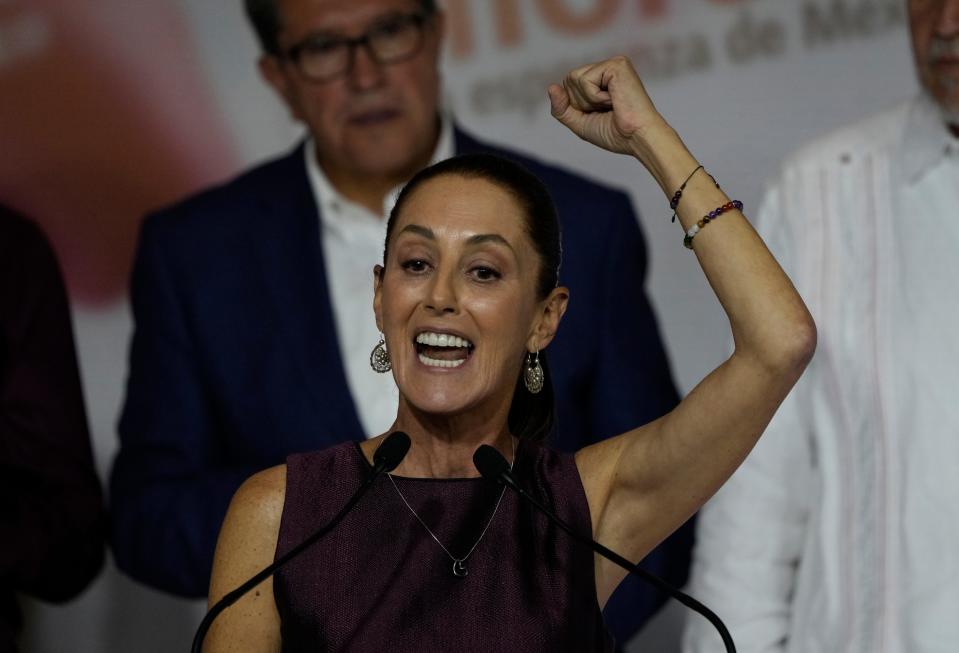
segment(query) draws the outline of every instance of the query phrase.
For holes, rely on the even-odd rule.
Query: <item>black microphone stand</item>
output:
[[[484,478],[506,485],[535,507],[574,539],[613,562],[627,571],[636,575],[707,619],[718,631],[728,653],[736,653],[735,645],[729,632],[722,620],[710,609],[697,600],[654,575],[644,570],[598,542],[577,532],[519,485],[501,454],[494,448],[488,445],[481,445],[474,455],[474,464]]]
[[[374,465],[368,476],[340,511],[328,523],[234,590],[223,596],[205,615],[196,632],[191,649],[191,653],[201,653],[204,639],[215,618],[224,610],[232,605],[248,592],[271,575],[277,570],[336,527],[370,488],[375,480],[384,472],[392,471],[401,461],[410,447],[410,439],[405,433],[397,431],[387,437],[374,454]]]

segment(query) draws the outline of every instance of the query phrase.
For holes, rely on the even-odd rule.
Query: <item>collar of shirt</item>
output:
[[[898,144],[898,161],[904,182],[911,185],[915,183],[947,158],[959,158],[959,140],[952,135],[937,104],[926,93],[922,93],[912,104]]]
[[[308,178],[319,212],[323,229],[335,233],[346,241],[373,235],[381,240],[385,229],[385,220],[395,203],[404,184],[398,185],[389,192],[385,198],[382,212],[378,215],[363,206],[344,197],[331,183],[319,164],[313,139],[308,137],[304,149],[305,160]],[[439,136],[430,165],[454,156],[454,144],[453,121],[449,116],[442,114]]]

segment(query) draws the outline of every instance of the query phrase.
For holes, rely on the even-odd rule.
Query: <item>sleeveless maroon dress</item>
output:
[[[458,577],[452,573],[452,561],[408,510],[388,478],[382,477],[336,529],[278,572],[274,579],[274,595],[281,619],[284,652],[350,651],[435,652],[609,652],[615,647],[596,601],[593,553],[575,542],[508,490],[486,533],[467,560],[468,576]],[[319,452],[289,456],[287,463],[287,488],[276,553],[280,556],[328,521],[339,511],[371,468],[356,443],[349,442]],[[396,484],[413,508],[452,554],[460,558],[471,548],[491,517],[501,489],[481,479],[415,479],[395,477]],[[591,527],[586,497],[573,457],[526,441],[518,446],[514,473],[526,489],[579,531],[589,534]]]

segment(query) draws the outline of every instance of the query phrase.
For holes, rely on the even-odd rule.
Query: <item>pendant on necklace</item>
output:
[[[464,577],[468,575],[468,570],[463,560],[454,560],[453,566],[452,568],[454,576],[459,577]]]

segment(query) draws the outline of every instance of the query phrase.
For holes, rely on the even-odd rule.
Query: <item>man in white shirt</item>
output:
[[[444,17],[432,0],[247,0],[246,6],[264,50],[259,69],[309,134],[292,153],[148,218],[142,228],[132,287],[135,330],[126,400],[120,425],[121,447],[111,478],[113,550],[119,567],[142,582],[179,595],[205,596],[217,532],[232,493],[252,472],[283,462],[286,455],[379,434],[390,426],[399,401],[391,375],[370,370],[370,353],[379,340],[372,311],[373,266],[382,260],[386,219],[398,188],[421,167],[454,154],[487,151],[514,158],[541,178],[554,196],[564,228],[563,281],[573,296],[562,331],[549,348],[550,375],[558,402],[553,446],[570,451],[659,417],[672,408],[677,399],[655,320],[644,291],[645,246],[628,196],[581,177],[470,137],[440,110],[439,60]],[[606,609],[615,633],[623,642],[663,601],[656,591],[631,584]],[[647,559],[651,569],[681,583],[687,573],[689,529]]]
[[[959,0],[908,0],[915,61],[924,92],[915,100],[809,144],[790,159],[766,196],[759,215],[760,231],[803,295],[820,328],[816,358],[744,465],[700,513],[690,591],[725,618],[740,653],[949,653],[959,650],[959,413],[956,386],[959,375],[959,342],[954,333],[959,311],[953,281],[959,269]],[[721,643],[709,625],[690,619],[683,639],[685,653],[723,651]]]

